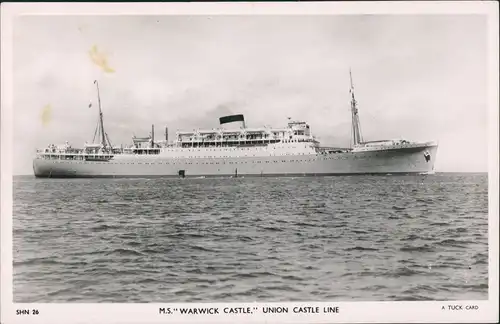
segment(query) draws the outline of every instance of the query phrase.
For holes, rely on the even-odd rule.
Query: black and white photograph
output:
[[[119,4],[101,12],[97,4],[79,12],[12,15],[10,29],[10,101],[2,101],[2,189],[7,175],[12,199],[8,216],[2,191],[2,237],[8,234],[10,259],[5,258],[2,238],[2,262],[8,261],[14,322],[28,320],[15,314],[43,315],[43,310],[21,305],[40,304],[62,305],[155,303],[166,308],[153,308],[154,321],[168,321],[168,312],[177,316],[221,314],[229,322],[283,321],[278,316],[314,323],[313,314],[321,312],[321,322],[345,320],[364,310],[353,306],[360,302],[439,302],[433,311],[455,315],[455,321],[474,318],[474,312],[498,297],[498,260],[497,251],[498,247],[498,137],[498,108],[490,98],[498,98],[498,87],[493,87],[491,73],[498,75],[498,50],[491,47],[492,18],[498,20],[498,5],[479,13],[456,12],[416,13],[315,11],[311,14],[270,12],[246,14],[238,10],[225,13],[182,10],[175,14],[156,11],[121,14]],[[353,303],[348,315],[339,303]],[[327,303],[328,307],[314,307],[315,302]],[[187,308],[168,308],[182,302]],[[3,159],[10,159],[8,174]]]

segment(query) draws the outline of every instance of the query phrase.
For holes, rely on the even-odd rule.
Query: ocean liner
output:
[[[210,130],[178,131],[173,141],[168,141],[168,128],[165,128],[165,139],[155,140],[154,125],[148,137],[132,137],[132,143],[125,147],[112,146],[104,127],[98,81],[94,81],[98,96],[99,119],[92,144],[85,144],[83,148],[73,148],[67,142],[63,145],[49,145],[45,148],[38,149],[32,165],[36,177],[62,178],[101,177],[207,177],[212,176],[227,177],[250,176],[315,176],[365,174],[415,174],[433,172],[438,144],[434,141],[424,142],[410,141],[403,139],[364,141],[361,132],[358,108],[351,76],[350,94],[352,142],[350,148],[324,147],[312,134],[310,125],[303,121],[296,121],[289,119],[286,127],[278,128],[263,127],[259,128],[249,128],[245,123],[244,116],[240,114],[221,117],[219,128]]]

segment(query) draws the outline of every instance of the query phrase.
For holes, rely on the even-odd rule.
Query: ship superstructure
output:
[[[167,127],[164,139],[155,140],[154,125],[149,136],[132,138],[132,144],[125,147],[113,147],[105,130],[98,83],[95,80],[99,106],[99,118],[92,144],[87,144],[81,149],[74,149],[67,143],[61,146],[51,145],[44,149],[38,150],[33,165],[35,176],[40,177],[135,177],[158,176],[164,177],[209,176],[300,176],[315,175],[411,173],[428,173],[433,171],[437,146],[436,142],[414,142],[401,139],[364,142],[361,131],[357,102],[354,95],[354,88],[351,75],[350,97],[352,128],[352,148],[323,147],[312,133],[310,125],[303,121],[288,119],[286,126],[281,128],[265,127],[255,128],[247,127],[243,114],[220,117],[218,128],[187,131],[177,131],[173,141],[169,141]]]

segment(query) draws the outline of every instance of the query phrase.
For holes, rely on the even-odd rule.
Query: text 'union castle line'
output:
[[[317,176],[353,174],[433,173],[437,146],[435,142],[417,142],[400,139],[394,140],[364,141],[361,133],[358,109],[351,77],[351,88],[352,148],[322,147],[312,134],[310,126],[306,122],[290,120],[285,128],[249,128],[245,123],[243,115],[233,115],[220,118],[220,128],[210,130],[178,131],[173,141],[168,141],[168,128],[162,141],[154,138],[154,126],[149,137],[132,137],[133,143],[127,147],[113,147],[104,128],[98,82],[94,81],[96,85],[99,105],[99,120],[94,138],[93,144],[87,144],[81,149],[73,148],[69,145],[50,145],[46,148],[38,150],[33,163],[34,174],[38,177],[135,177],[161,176],[168,177],[239,176]]]

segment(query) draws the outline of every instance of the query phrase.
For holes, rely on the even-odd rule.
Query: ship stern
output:
[[[48,168],[42,159],[34,158],[33,161],[33,170],[34,176],[38,178],[43,177],[49,177],[50,172],[50,168]]]

